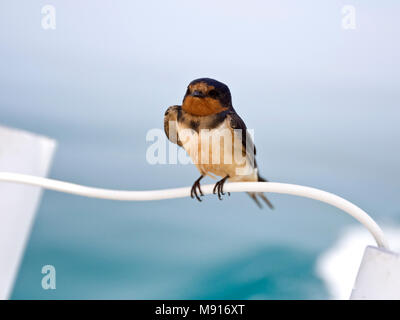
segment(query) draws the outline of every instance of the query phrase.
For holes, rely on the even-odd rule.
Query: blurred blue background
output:
[[[50,177],[97,187],[139,190],[189,186],[199,175],[193,165],[150,165],[144,156],[150,143],[145,140],[148,129],[162,128],[164,111],[169,105],[180,104],[188,82],[199,77],[213,77],[229,85],[235,108],[255,134],[261,174],[273,181],[307,185],[336,193],[358,204],[380,222],[399,224],[400,171],[399,124],[400,78],[399,3],[395,1],[260,1],[136,1],[6,1],[0,2],[0,123],[50,136],[59,142]],[[125,203],[91,199],[45,191],[13,293],[13,299],[129,299],[213,299],[321,299],[330,297],[323,280],[316,275],[315,264],[318,258],[337,238],[342,228],[356,222],[336,209],[315,201],[280,195],[269,195],[277,210],[259,210],[245,194],[235,194],[221,202],[209,195],[201,204],[189,198],[154,202]],[[41,286],[41,267],[47,264],[55,265],[57,273],[57,290],[43,290]],[[43,30],[41,9],[46,3],[56,7],[56,30]],[[356,30],[342,29],[342,6],[352,4],[356,10]]]

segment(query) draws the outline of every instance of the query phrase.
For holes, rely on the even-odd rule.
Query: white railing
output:
[[[89,187],[57,180],[9,172],[0,172],[0,181],[26,184],[66,193],[95,198],[125,201],[145,201],[169,199],[186,197],[190,196],[190,187],[157,190],[141,191],[128,191],[104,189]],[[237,182],[224,184],[224,191],[229,192],[262,192],[288,194],[312,199],[327,203],[342,210],[352,216],[367,228],[374,238],[379,247],[389,249],[389,247],[382,230],[372,218],[364,211],[352,203],[334,194],[317,189],[303,186],[290,184],[269,182]],[[202,185],[202,190],[204,194],[211,194],[214,186],[212,185]]]

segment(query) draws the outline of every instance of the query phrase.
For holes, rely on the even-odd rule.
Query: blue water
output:
[[[361,206],[379,221],[398,221],[400,180],[399,118],[400,48],[397,39],[399,4],[391,0],[378,5],[371,1],[356,2],[357,30],[347,32],[340,28],[342,1],[317,4],[313,1],[268,3],[203,2],[201,6],[185,2],[158,3],[122,1],[114,2],[56,3],[57,27],[54,31],[41,30],[41,1],[7,1],[0,4],[0,120],[2,124],[50,136],[59,142],[50,174],[54,178],[97,187],[140,190],[192,185],[198,174],[193,165],[150,165],[146,160],[148,129],[162,128],[164,111],[170,105],[180,103],[188,81],[203,76],[214,77],[230,85],[235,108],[254,131],[261,173],[270,180],[312,186],[339,194]],[[323,281],[316,275],[315,265],[317,258],[335,242],[342,228],[356,222],[338,210],[314,201],[282,195],[269,195],[277,210],[259,210],[245,194],[233,194],[221,202],[209,195],[201,204],[189,199],[128,203],[89,199],[46,191],[42,199],[12,295],[13,299],[151,299],[212,299],[318,299],[330,297]],[[48,263],[56,267],[56,290],[43,290],[41,268]]]

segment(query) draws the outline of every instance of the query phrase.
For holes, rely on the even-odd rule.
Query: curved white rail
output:
[[[19,183],[42,187],[48,189],[66,193],[89,197],[125,201],[144,201],[180,198],[190,196],[191,187],[158,190],[142,191],[125,191],[96,188],[83,186],[76,184],[50,179],[15,173],[4,172],[0,172],[0,181]],[[334,194],[317,189],[308,187],[290,184],[269,182],[237,182],[224,184],[224,191],[231,192],[265,192],[287,194],[310,198],[324,202],[336,207],[348,213],[365,226],[370,232],[375,239],[379,247],[389,249],[389,247],[382,230],[370,216],[364,211],[352,203]],[[202,185],[202,190],[204,194],[211,194],[214,186],[212,185]]]

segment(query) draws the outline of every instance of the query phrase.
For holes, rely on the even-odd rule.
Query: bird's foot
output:
[[[223,188],[224,184],[229,177],[229,175],[228,175],[216,183],[213,189],[213,194],[217,194],[220,201],[222,199],[221,195],[225,195],[224,191],[223,193]],[[230,194],[228,191],[228,195],[230,196]]]
[[[200,185],[200,181],[204,176],[202,175],[195,181],[191,189],[191,198],[194,198],[195,196],[197,200],[201,202],[202,201],[199,196],[197,192],[198,189],[200,196],[204,196],[204,193],[203,195]]]

